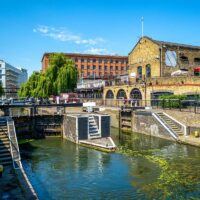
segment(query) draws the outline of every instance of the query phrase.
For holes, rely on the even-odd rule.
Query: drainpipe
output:
[[[160,77],[162,77],[162,47],[161,45],[160,52]]]

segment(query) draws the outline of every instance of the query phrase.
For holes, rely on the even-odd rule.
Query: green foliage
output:
[[[133,171],[134,180],[131,184],[135,187],[137,187],[147,195],[148,199],[187,199],[187,193],[183,193],[182,189],[185,190],[190,194],[197,190],[199,182],[198,175],[198,170],[194,171],[192,167],[188,164],[184,162],[170,162],[170,159],[166,159],[163,157],[159,156],[160,149],[130,149],[129,145],[124,145],[118,147],[118,152],[127,156],[131,158],[134,162],[134,166],[136,166]],[[159,171],[158,177],[155,179],[151,178],[151,174],[149,177],[148,175],[156,172],[154,171]],[[142,165],[143,159],[147,160],[150,164],[144,166]],[[141,163],[135,164],[135,158],[140,158]],[[146,178],[148,177],[150,179],[148,185]],[[151,166],[151,163],[155,165]],[[154,169],[152,172],[152,167]]]
[[[2,86],[2,83],[0,81],[0,96],[2,96],[4,94],[4,90]]]
[[[72,90],[76,87],[77,77],[77,71],[75,67],[75,62],[70,59],[66,58],[63,54],[54,54],[50,56],[49,61],[49,67],[46,72],[47,73],[38,72],[34,72],[26,83],[21,86],[19,91],[18,94],[20,97],[34,96],[35,97],[41,97],[45,98],[50,96],[51,95],[58,95],[63,92],[67,92],[68,90]]]
[[[161,96],[158,98],[162,101],[158,102],[160,103],[160,107],[161,106],[164,108],[179,108],[181,105],[180,101],[181,102],[182,100],[186,100],[187,96],[185,95],[163,95],[165,96]]]

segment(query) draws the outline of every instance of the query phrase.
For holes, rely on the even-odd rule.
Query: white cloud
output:
[[[112,55],[114,53],[110,53],[107,49],[103,48],[93,48],[93,47],[85,51],[84,52],[84,53],[95,54],[108,54]]]
[[[95,45],[100,43],[104,43],[106,41],[102,38],[97,38],[91,39],[93,38],[88,39],[84,39],[82,38],[78,35],[72,33],[68,31],[64,28],[57,28],[45,26],[38,26],[38,27],[33,29],[33,32],[39,33],[47,37],[49,37],[59,41],[66,42],[72,42],[76,44],[80,44]]]

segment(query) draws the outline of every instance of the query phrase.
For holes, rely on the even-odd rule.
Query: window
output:
[[[122,60],[121,63],[124,64],[124,60]]]
[[[81,60],[82,64],[84,61],[83,57]]]
[[[168,50],[167,52],[166,50],[165,57],[165,62],[166,66],[171,67],[176,67],[177,63],[177,58],[176,53],[177,52],[173,51]]]
[[[151,77],[151,66],[152,65],[148,64],[146,66],[146,77],[149,78]]]
[[[139,79],[142,79],[142,66],[138,66],[137,71],[137,75]]]
[[[200,58],[194,58],[194,64],[196,65],[200,65]]]
[[[96,62],[96,59],[93,59],[93,62]]]
[[[109,90],[106,95],[106,98],[111,99],[115,98],[114,97],[114,95],[112,91],[110,90]]]
[[[111,58],[110,63],[113,63],[113,60]]]
[[[106,77],[107,73],[107,72],[105,72],[104,74]]]
[[[107,64],[108,60],[107,62],[107,59],[104,59],[104,63]]]
[[[127,66],[126,69],[127,72],[129,70],[129,66]]]
[[[99,66],[99,70],[101,70],[101,66]]]
[[[97,69],[96,68],[95,64],[94,66],[93,64],[93,70]]]
[[[88,64],[90,61],[90,59],[87,59]]]
[[[188,57],[184,56],[180,56],[180,59],[181,63],[185,64],[189,64],[189,62]]]
[[[81,69],[84,69],[84,65],[81,65]]]
[[[87,69],[90,69],[90,66],[88,64]]]
[[[113,66],[110,66],[110,70],[113,70]]]
[[[90,76],[90,72],[88,72],[87,75]]]
[[[102,60],[100,59],[97,61],[100,63],[102,63]]]
[[[124,69],[124,67],[121,67],[122,72]]]
[[[75,62],[78,62],[78,58],[75,58]]]
[[[104,66],[104,69],[107,70],[107,66]]]
[[[101,74],[103,73],[99,72],[99,76],[103,75]]]
[[[118,60],[116,60],[115,63],[118,63]]]
[[[118,66],[116,66],[115,69],[118,70]]]

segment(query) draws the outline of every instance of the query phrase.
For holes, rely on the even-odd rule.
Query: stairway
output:
[[[184,135],[183,131],[182,131],[178,125],[170,118],[163,113],[159,112],[157,113],[156,113],[158,117],[162,120],[164,124],[178,136]]]
[[[12,159],[10,151],[10,142],[8,136],[8,132],[7,123],[6,119],[0,119],[0,165],[12,165]]]
[[[93,116],[91,114],[88,118],[89,122],[89,132],[88,139],[96,139],[101,137],[101,133],[100,135],[97,125]]]

